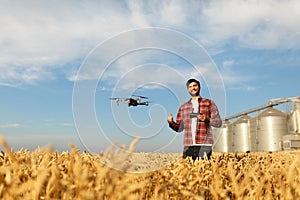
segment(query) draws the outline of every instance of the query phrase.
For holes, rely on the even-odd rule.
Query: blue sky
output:
[[[299,96],[300,92],[299,76],[300,72],[300,4],[298,0],[278,1],[274,0],[258,1],[247,1],[243,0],[229,1],[153,1],[1,1],[0,64],[0,133],[15,150],[23,148],[30,150],[50,144],[60,151],[69,150],[69,144],[74,144],[78,149],[96,152],[104,150],[115,141],[128,146],[135,136],[142,137],[136,148],[140,151],[182,152],[182,134],[172,132],[167,126],[166,119],[170,111],[175,115],[180,104],[189,98],[184,85],[186,80],[192,76],[201,80],[202,87],[201,95],[213,99],[218,105],[222,118],[267,103],[270,99]],[[118,106],[109,100],[110,97],[127,97],[133,94],[147,96],[152,103],[147,107],[128,108],[125,103]]]

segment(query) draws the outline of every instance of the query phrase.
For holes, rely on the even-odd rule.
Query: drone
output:
[[[147,106],[149,105],[149,101],[142,101],[142,99],[148,99],[148,97],[142,96],[138,96],[132,95],[132,97],[128,98],[110,98],[110,100],[112,100],[116,101],[116,102],[118,106],[120,102],[127,102],[128,106],[128,107],[133,106],[135,107],[141,105]]]

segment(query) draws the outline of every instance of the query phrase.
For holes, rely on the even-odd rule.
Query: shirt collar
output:
[[[200,97],[199,95],[198,102],[200,102],[202,98],[201,95]],[[192,99],[191,97],[188,102],[191,103]]]

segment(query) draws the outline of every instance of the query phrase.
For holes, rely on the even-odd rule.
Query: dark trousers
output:
[[[206,155],[208,159],[210,159],[212,152],[212,146],[184,146],[183,153],[183,158],[190,157],[192,157],[193,160],[200,159],[198,158],[204,159],[204,158]]]

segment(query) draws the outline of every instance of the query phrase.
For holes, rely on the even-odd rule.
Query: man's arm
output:
[[[172,111],[170,114],[168,118],[169,127],[173,129],[173,130],[177,132],[181,132],[183,129],[184,128],[183,123],[181,119],[181,113],[180,108],[177,114],[176,121],[177,122],[174,122],[172,114]]]
[[[219,114],[219,113],[218,109],[216,105],[212,100],[211,102],[211,112],[210,125],[214,127],[219,128],[222,126],[222,120]]]

